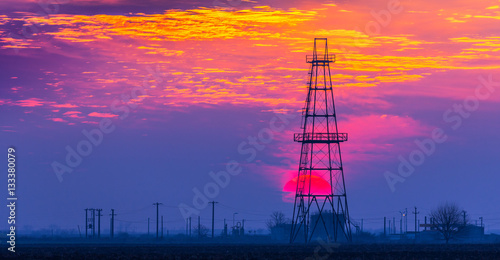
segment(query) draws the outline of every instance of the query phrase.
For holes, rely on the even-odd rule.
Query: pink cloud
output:
[[[82,123],[89,124],[98,125],[99,123],[98,122],[90,121],[82,121]]]
[[[93,112],[87,115],[90,116],[95,117],[110,118],[116,117],[119,116],[114,114],[108,113],[103,113]]]
[[[78,106],[70,104],[56,104],[52,105],[53,107],[62,108],[73,108],[78,107]]]
[[[414,142],[410,142],[402,141],[403,139],[416,138],[430,134],[431,128],[412,118],[407,116],[385,115],[373,115],[350,117],[347,122],[339,122],[339,131],[349,133],[349,142],[343,145],[344,159],[351,161],[364,161],[389,160],[393,158],[394,153],[400,153],[406,151]]]
[[[65,115],[63,116],[74,118],[85,118],[78,115],[81,114],[81,112],[79,111],[68,111],[62,114]]]
[[[67,122],[67,121],[61,118],[49,118],[49,120],[51,120],[55,122]]]
[[[66,115],[77,114],[82,113],[79,111],[68,111],[62,114]]]
[[[42,99],[36,98],[31,98],[29,99],[23,100],[19,100],[14,103],[22,107],[31,107],[42,106],[44,105],[44,101]]]
[[[347,120],[343,120],[339,122],[339,132],[346,132],[349,136],[349,141],[345,143],[341,144],[343,161],[347,164],[369,164],[373,162],[390,161],[394,159],[398,154],[406,152],[414,146],[413,139],[424,137],[431,133],[431,127],[423,124],[419,121],[407,116],[388,115],[384,115],[371,114],[373,115],[353,116],[349,116]],[[296,183],[297,173],[297,169],[300,151],[300,143],[293,143],[290,141],[294,132],[298,132],[299,128],[295,131],[287,130],[280,134],[275,134],[276,147],[271,156],[280,159],[280,165],[253,165],[247,166],[262,174],[263,177],[272,185],[278,189],[283,191],[283,201],[289,201],[290,194],[294,192],[293,183]],[[364,174],[359,172],[357,173],[350,172],[357,176]]]

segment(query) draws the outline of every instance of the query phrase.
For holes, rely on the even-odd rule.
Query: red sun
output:
[[[310,182],[311,184],[311,194],[330,194],[331,192],[331,187],[329,183],[321,177],[313,175],[309,176],[307,175],[303,175],[302,174],[301,179],[305,180],[305,185],[307,188]],[[283,191],[286,192],[296,192],[297,185],[297,181],[298,177],[295,177],[284,185]]]

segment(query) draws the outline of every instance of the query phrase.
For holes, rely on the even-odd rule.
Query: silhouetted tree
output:
[[[446,242],[447,243],[461,231],[466,227],[467,221],[462,218],[462,214],[463,210],[460,209],[459,206],[454,203],[450,203],[446,202],[446,203],[440,205],[436,208],[431,211],[432,224],[434,228],[440,233],[441,233]]]
[[[283,212],[279,211],[274,211],[270,216],[270,218],[266,223],[267,226],[270,231],[274,227],[285,224],[287,221],[285,216]]]

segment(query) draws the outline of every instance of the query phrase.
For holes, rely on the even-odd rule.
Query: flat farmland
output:
[[[5,248],[1,254],[2,258],[35,259],[500,259],[500,244],[470,244],[460,245],[456,244],[446,245],[434,245],[382,244],[324,245],[315,244],[307,245],[296,244],[292,245],[286,244],[164,244],[157,243],[153,244],[117,244],[105,243],[101,244],[26,244],[16,246],[16,253],[11,253]]]

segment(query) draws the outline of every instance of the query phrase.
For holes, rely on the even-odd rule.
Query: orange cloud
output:
[[[54,72],[44,71],[47,81],[48,91],[58,92],[53,101],[34,100],[15,104],[27,106],[41,106],[47,104],[55,108],[92,107],[98,109],[92,117],[115,116],[102,111],[128,89],[150,83],[141,99],[130,101],[145,110],[160,110],[193,106],[231,104],[241,106],[261,106],[265,109],[273,109],[287,104],[300,108],[304,99],[309,65],[305,63],[304,55],[312,52],[312,38],[321,36],[329,39],[330,52],[336,54],[336,62],[331,65],[333,83],[337,92],[354,107],[370,105],[388,108],[388,103],[383,96],[408,93],[406,87],[391,89],[392,86],[413,86],[411,94],[453,98],[466,89],[433,88],[430,92],[428,81],[433,75],[453,71],[490,72],[500,69],[500,38],[488,32],[500,25],[495,19],[480,18],[475,16],[497,16],[498,8],[487,8],[495,5],[486,1],[475,4],[476,8],[464,8],[470,5],[463,1],[449,10],[443,9],[440,3],[425,3],[421,1],[405,2],[405,12],[393,16],[394,20],[376,35],[369,35],[363,26],[374,19],[367,8],[350,4],[338,5],[304,4],[301,8],[284,10],[270,7],[257,7],[241,10],[202,8],[187,10],[170,10],[160,14],[100,15],[74,15],[66,14],[52,15],[49,19],[25,13],[22,20],[51,24],[51,31],[42,30],[30,40],[21,42],[30,47],[37,47],[42,51],[76,59],[87,59],[86,53],[90,50],[99,54],[92,66],[83,68],[77,72],[63,70]],[[432,26],[421,28],[413,23],[417,17],[423,21],[432,21]],[[151,67],[159,65],[161,72],[152,77]],[[60,42],[73,47],[69,50],[54,47]],[[18,19],[3,15],[0,20],[5,23]],[[451,23],[448,17],[465,22],[456,29],[456,23]],[[9,48],[9,43],[4,39],[2,48]],[[441,32],[438,36],[426,35],[435,31]],[[154,77],[159,77],[163,80],[157,83]],[[77,118],[77,114],[63,116]],[[359,27],[352,26],[354,19]],[[483,20],[488,20],[489,25],[484,25]],[[16,90],[21,94],[25,88]],[[48,36],[54,43],[46,41]]]

